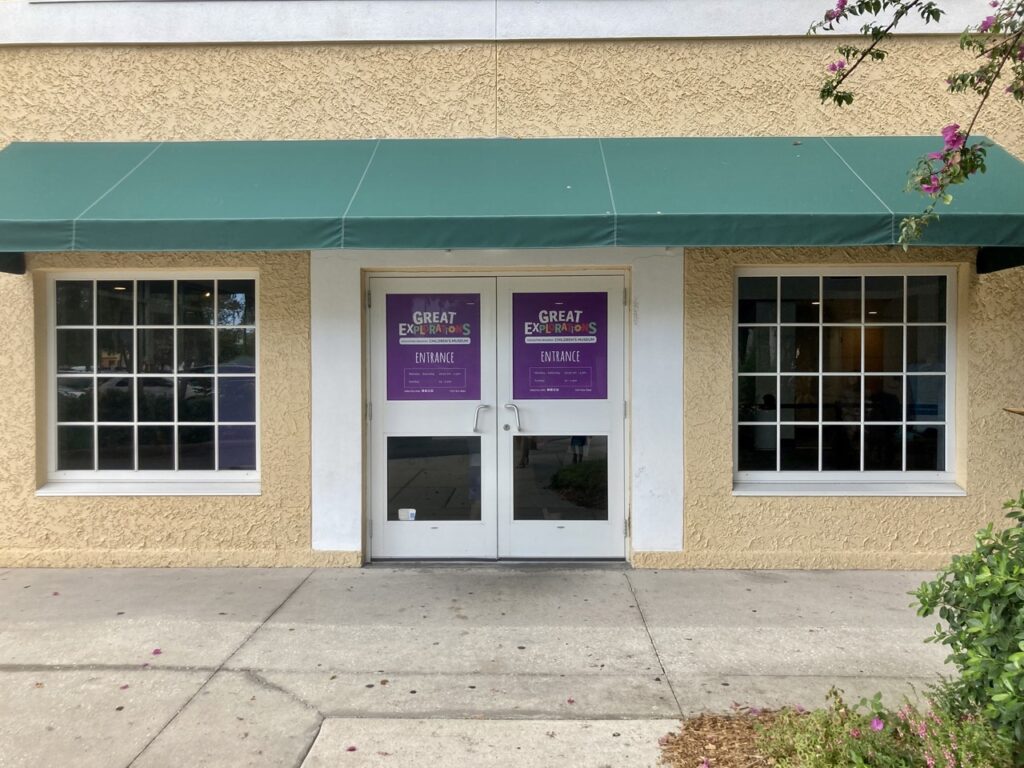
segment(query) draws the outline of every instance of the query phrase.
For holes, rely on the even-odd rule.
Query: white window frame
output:
[[[262,299],[258,272],[225,270],[209,271],[158,269],[124,271],[96,269],[85,271],[56,271],[47,273],[45,279],[47,338],[45,374],[47,399],[46,406],[46,483],[36,491],[38,496],[117,495],[141,496],[162,495],[259,495],[261,491],[261,367],[260,363]],[[57,470],[57,411],[56,286],[59,281],[78,281],[207,280],[253,280],[257,298],[255,316],[255,436],[256,470]],[[133,401],[137,410],[138,323],[123,327],[132,329],[136,368],[132,373],[117,374],[117,378],[131,378],[133,382]],[[173,330],[176,348],[179,328],[177,321],[177,293],[175,293],[175,324],[160,328]],[[218,401],[214,397],[214,420],[211,424],[216,431],[222,425],[217,419]],[[214,332],[214,361],[217,357],[219,344],[218,334]],[[133,292],[133,312],[137,313],[138,294]],[[136,419],[125,424],[136,428],[140,422]],[[176,379],[179,374],[175,371],[167,376]],[[99,372],[94,370],[88,375],[95,377]],[[94,292],[94,313],[97,298]],[[174,430],[180,425],[175,419]]]
[[[779,495],[784,496],[951,496],[966,495],[955,479],[957,449],[956,416],[957,272],[956,267],[917,265],[884,267],[843,266],[761,267],[739,267],[734,273],[732,303],[732,394],[733,494],[739,496]],[[739,460],[739,362],[738,357],[739,323],[739,279],[746,277],[841,277],[898,276],[946,276],[946,318],[945,421],[945,471],[868,471],[863,469],[846,471],[741,471],[737,469]],[[904,380],[903,413],[899,424],[904,431],[903,442],[905,452],[907,426],[937,424],[941,422],[908,422],[906,418],[906,343],[903,347],[904,364],[900,375]],[[860,323],[825,324],[820,316],[816,327],[833,324],[864,328],[863,302],[865,298],[862,292],[862,319]],[[862,435],[865,423],[862,392],[862,409],[860,421],[844,423],[860,426]],[[775,323],[745,324],[779,328],[783,323],[779,314]],[[816,375],[821,378],[821,352],[822,336],[819,332],[819,369]],[[906,322],[905,315],[907,297],[904,293],[904,321],[898,325],[905,327],[916,324]],[[806,427],[826,423],[820,418],[815,422],[807,422]],[[862,369],[857,375],[863,378],[863,337],[862,333]],[[862,442],[860,454],[862,467],[864,455]],[[776,441],[780,440],[781,428],[777,428]],[[780,425],[781,410],[774,424]]]

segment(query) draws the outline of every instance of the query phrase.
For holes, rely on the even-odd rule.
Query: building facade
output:
[[[1,227],[0,252],[24,255],[24,274],[0,274],[0,566],[356,565],[384,558],[626,559],[636,567],[931,568],[969,546],[974,530],[999,517],[1002,499],[1018,490],[1020,420],[1002,409],[1023,405],[1022,269],[977,270],[978,246],[1021,246],[1024,115],[1008,100],[986,111],[979,129],[1008,152],[997,185],[1010,209],[983,225],[997,234],[910,248],[771,228],[791,214],[786,177],[721,171],[762,207],[733,211],[747,234],[702,239],[684,228],[641,245],[627,239],[621,186],[645,147],[616,141],[660,137],[785,139],[769,152],[818,153],[847,164],[855,149],[827,138],[931,136],[972,109],[969,100],[946,93],[942,76],[970,15],[895,41],[888,61],[864,74],[857,103],[841,111],[818,104],[817,85],[837,40],[800,36],[822,8],[794,0],[767,14],[672,3],[422,3],[36,3],[0,2],[0,159],[27,157],[25,176],[9,176]],[[490,178],[482,206],[503,204],[501,178],[527,161],[530,180],[601,150],[615,230],[600,244],[552,228],[544,244],[526,236],[521,200],[556,200],[568,210],[592,188],[524,181],[498,220],[446,219],[427,235],[432,198],[472,209],[474,176]],[[124,214],[175,188],[184,167],[212,169],[273,213],[251,223],[252,236],[170,235],[160,214]],[[269,219],[316,218],[317,192],[341,175],[298,153],[311,139],[367,159],[344,166],[353,190],[324,208],[343,222],[339,247],[303,247],[270,234]],[[70,246],[47,248],[45,216],[21,214],[24,184],[39,184],[47,205],[68,198]],[[658,152],[694,151],[724,166],[742,155],[730,145],[658,144]],[[671,192],[682,170],[654,165],[634,183],[636,200],[649,185]],[[308,204],[252,168],[277,163],[310,194]],[[231,196],[208,178],[192,192],[213,210]],[[438,181],[413,190],[407,168],[429,168]],[[723,194],[707,172],[695,196]],[[837,193],[834,213],[853,213],[855,200]],[[663,211],[652,206],[634,225],[647,228]],[[103,192],[77,201],[76,182]],[[820,211],[801,226],[831,227]],[[417,220],[402,219],[416,194]],[[419,144],[376,140],[459,140]]]

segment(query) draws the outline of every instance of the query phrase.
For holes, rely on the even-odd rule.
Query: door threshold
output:
[[[469,558],[455,559],[433,558],[429,559],[389,558],[377,558],[366,563],[364,567],[410,568],[434,568],[480,566],[549,569],[573,569],[583,568],[590,569],[629,570],[633,568],[629,562],[623,559],[594,558],[556,559],[532,558],[473,559]]]

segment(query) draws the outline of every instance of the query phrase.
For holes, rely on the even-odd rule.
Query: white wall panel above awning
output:
[[[0,2],[0,45],[41,44],[332,42],[393,41],[747,37],[804,35],[811,22],[822,16],[829,0],[775,0],[768,4],[747,0],[419,0],[7,0]],[[956,34],[988,15],[986,0],[959,0],[949,5],[943,24],[924,25],[917,17],[906,20],[902,32]],[[845,32],[854,33],[860,24],[855,20]]]

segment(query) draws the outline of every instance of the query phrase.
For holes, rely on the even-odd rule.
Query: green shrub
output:
[[[1016,524],[997,532],[991,524],[976,534],[974,551],[957,557],[930,582],[925,582],[915,593],[919,603],[918,615],[930,616],[937,612],[940,619],[929,642],[940,642],[950,648],[948,659],[959,670],[959,678],[949,681],[945,688],[945,697],[962,712],[979,712],[989,720],[1004,739],[1012,743],[1018,765],[1024,765],[1024,494],[1018,498],[1007,502],[1008,516]]]
[[[909,703],[894,712],[883,706],[880,695],[850,708],[843,700],[840,692],[833,688],[829,695],[831,707],[810,712],[786,709],[760,731],[758,749],[779,768],[959,768],[1009,768],[1012,764],[1008,745],[985,720],[977,717],[960,717],[935,709],[921,710]]]

